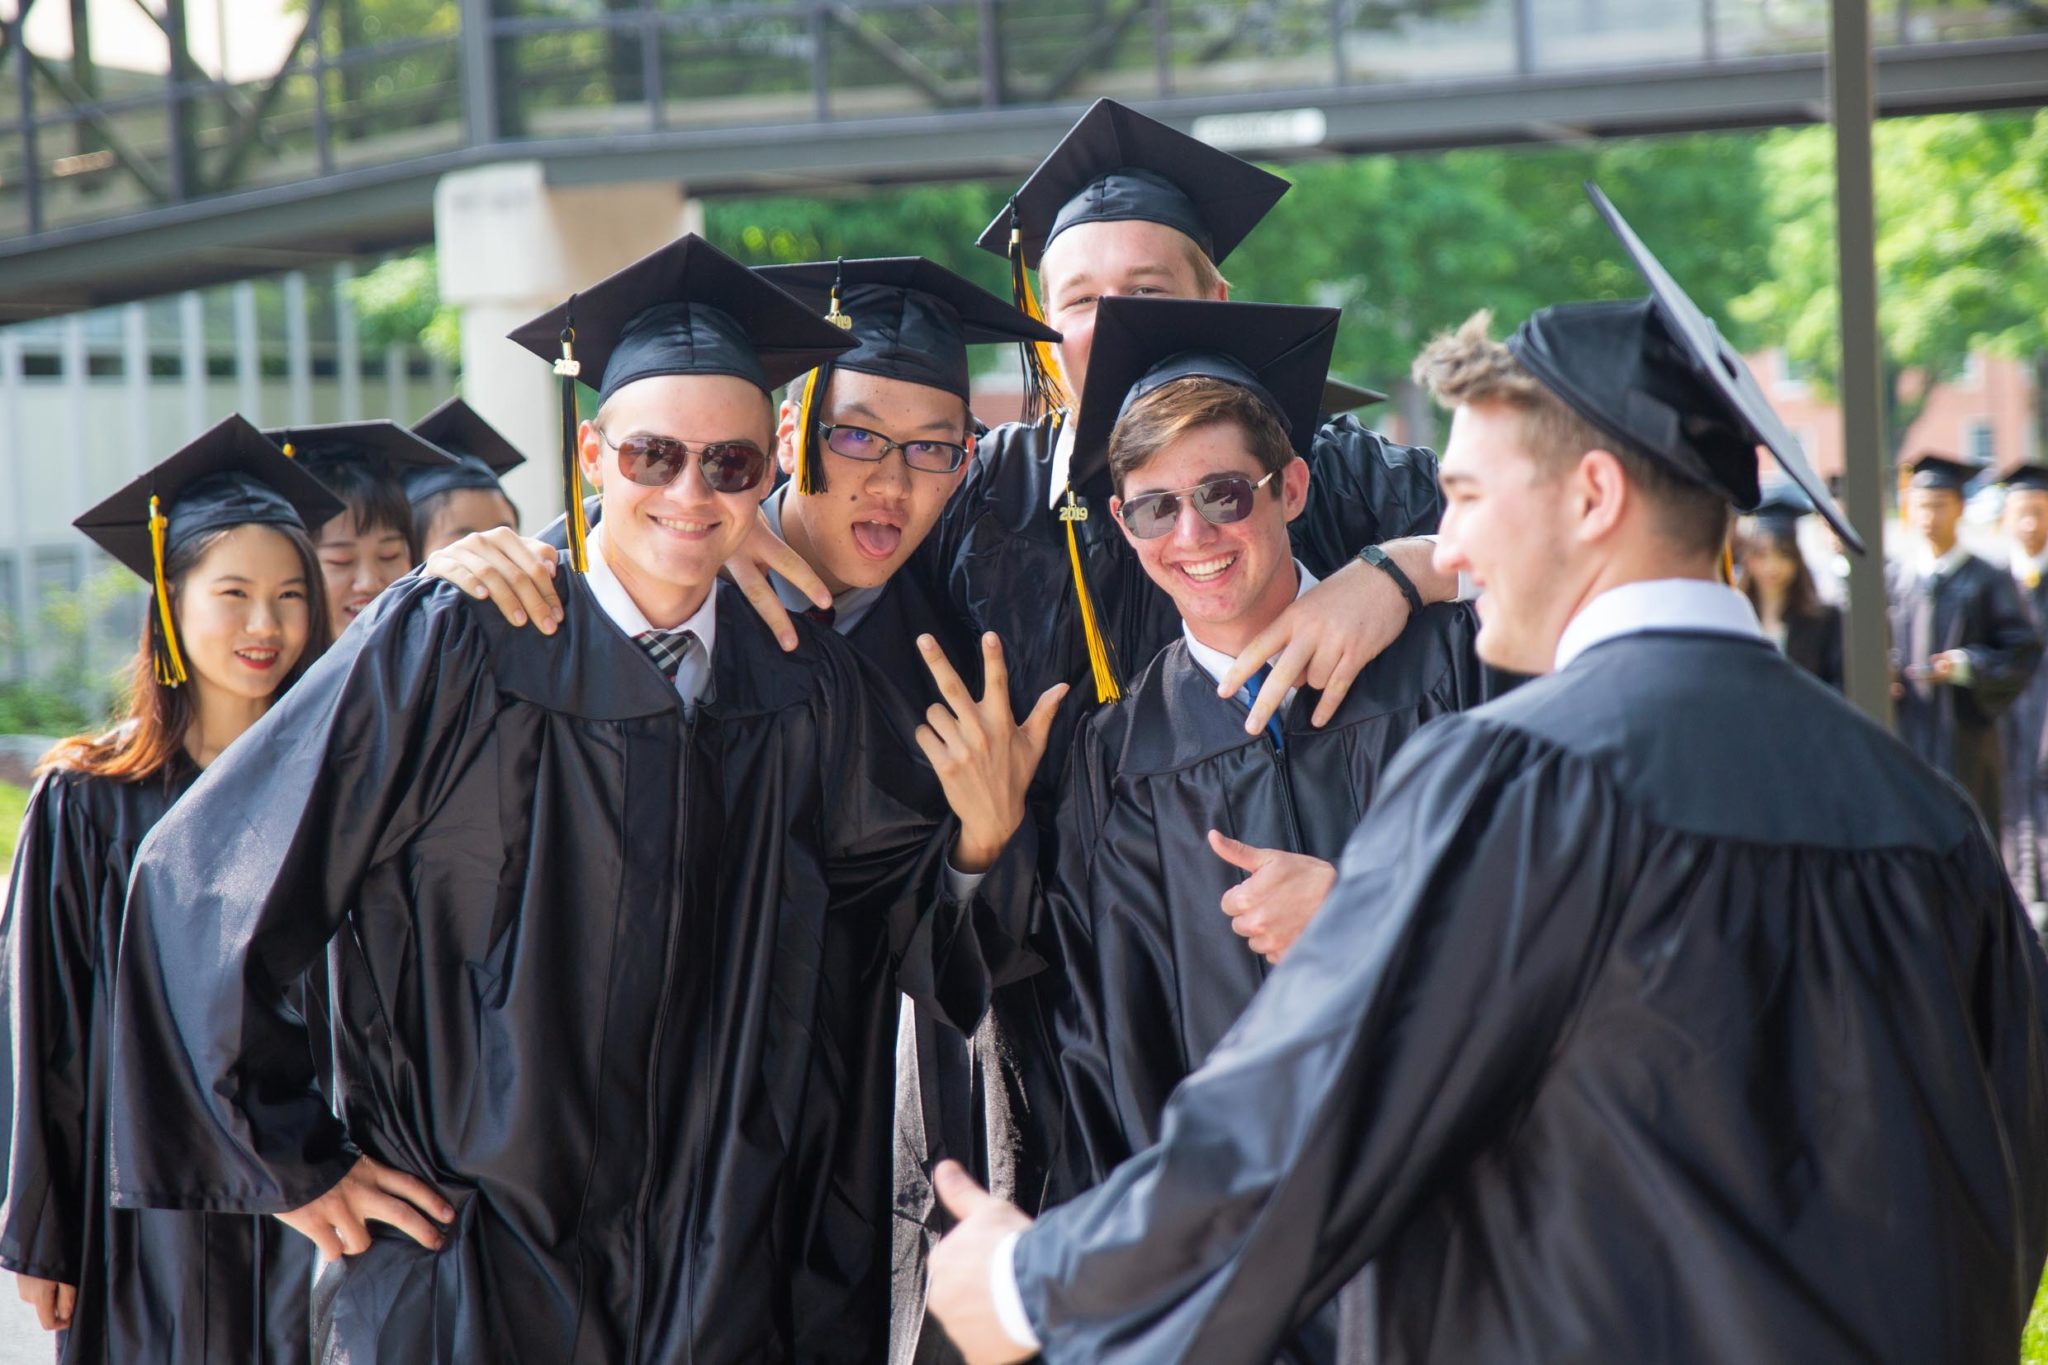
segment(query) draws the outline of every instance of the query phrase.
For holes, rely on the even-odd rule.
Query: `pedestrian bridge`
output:
[[[0,320],[65,312],[430,240],[434,183],[446,172],[496,161],[540,161],[551,186],[673,181],[694,195],[1016,175],[1029,168],[1091,99],[1122,98],[1228,148],[1267,159],[1807,122],[1824,117],[1825,0],[605,0],[277,0],[298,36],[276,69],[249,80],[208,72],[189,40],[199,26],[229,23],[226,0],[69,0],[18,0],[0,39]],[[1891,114],[2048,103],[2048,7],[2035,0],[1877,0],[1879,109]],[[160,70],[126,70],[94,54],[91,17],[116,6],[135,6],[162,35]]]

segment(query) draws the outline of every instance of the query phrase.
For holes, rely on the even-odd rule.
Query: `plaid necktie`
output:
[[[667,680],[673,684],[681,662],[698,643],[694,633],[688,629],[662,630],[645,631],[635,637],[636,641]]]

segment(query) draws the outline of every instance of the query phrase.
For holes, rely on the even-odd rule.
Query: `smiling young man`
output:
[[[115,1195],[126,1203],[276,1213],[343,1261],[331,1273],[321,1350],[357,1362],[874,1360],[886,1346],[889,1283],[891,1052],[899,980],[935,1012],[986,996],[979,933],[1021,937],[951,897],[941,866],[1008,840],[976,811],[948,830],[891,793],[918,751],[845,643],[803,624],[801,648],[786,654],[717,571],[752,528],[770,482],[771,388],[851,347],[853,339],[696,237],[688,237],[606,279],[515,335],[543,356],[568,332],[601,404],[569,452],[601,494],[604,519],[554,585],[564,618],[552,634],[520,629],[450,584],[422,577],[399,586],[194,791],[141,859],[122,954],[117,1010],[143,1038],[116,1062]],[[333,977],[336,1116],[313,1082],[305,1025],[278,988],[325,953]]]
[[[1469,608],[1432,605],[1361,672],[1324,725],[1310,723],[1322,698],[1302,688],[1257,736],[1246,735],[1243,720],[1272,675],[1263,669],[1235,699],[1216,695],[1233,659],[1316,582],[1292,556],[1288,526],[1304,515],[1312,476],[1301,454],[1311,441],[1338,310],[1238,303],[1112,298],[1097,311],[1093,385],[1076,420],[1082,440],[1107,443],[1117,525],[1149,577],[1175,603],[1184,631],[1138,674],[1124,697],[1087,719],[1066,765],[1058,810],[1056,870],[1045,880],[1044,913],[1057,948],[1038,985],[1050,1001],[1064,1118],[1047,1201],[1056,1205],[1100,1183],[1123,1160],[1154,1142],[1166,1096],[1220,1042],[1330,889],[1338,856],[1394,754],[1424,723],[1479,700]],[[1336,1352],[1334,1312],[1294,1333],[1279,1360],[1326,1363]]]
[[[1480,579],[1481,657],[1540,677],[1492,704],[1438,722],[1398,758],[1345,852],[1332,894],[1230,1035],[1167,1101],[1156,1144],[1036,1224],[947,1166],[939,1184],[963,1224],[934,1252],[932,1307],[973,1363],[1015,1361],[1263,1361],[1363,1266],[1370,1288],[1347,1302],[1344,1359],[1390,1365],[1443,1361],[2010,1360],[2048,1249],[2048,1051],[2041,951],[1978,819],[1958,791],[1772,647],[1742,596],[1715,580],[1731,506],[1755,506],[1762,444],[1853,544],[1857,542],[1742,362],[1615,216],[1654,297],[1542,309],[1501,347],[1478,320],[1428,348],[1417,371],[1455,411],[1445,458],[1444,563]]]
[[[458,469],[456,458],[423,437],[387,420],[376,420],[265,430],[264,435],[278,444],[346,505],[346,510],[313,531],[324,579],[324,598],[333,636],[338,639],[385,589],[409,572],[421,559],[405,480],[426,472],[451,473]]]

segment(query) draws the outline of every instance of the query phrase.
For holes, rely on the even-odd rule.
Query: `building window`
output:
[[[1963,426],[1963,456],[1970,461],[1988,465],[1995,459],[1996,451],[1995,433],[1991,421],[1982,418],[1967,420]]]
[[[1983,358],[1980,353],[1973,351],[1967,355],[1957,380],[1959,386],[1971,388],[1981,388],[1985,380]]]
[[[1776,382],[1782,390],[1795,393],[1804,391],[1811,377],[1811,367],[1782,349],[1776,350]]]

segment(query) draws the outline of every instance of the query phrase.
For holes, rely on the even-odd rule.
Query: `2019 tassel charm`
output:
[[[1066,503],[1060,510],[1060,517],[1065,527],[1075,592],[1098,703],[1109,703],[1121,698],[1121,687],[1117,677],[1113,651],[1101,628],[1096,609],[1086,581],[1078,540],[1077,523],[1088,519],[1088,509],[1077,501],[1070,485],[1065,493]]]

